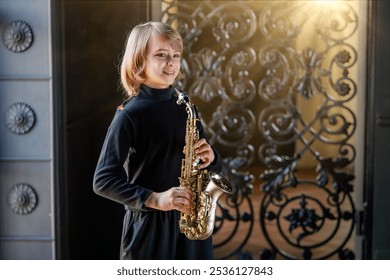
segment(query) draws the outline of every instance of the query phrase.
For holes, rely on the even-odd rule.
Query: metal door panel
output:
[[[47,159],[50,158],[50,148],[51,144],[50,133],[50,109],[51,103],[49,94],[50,90],[50,86],[49,81],[0,81],[0,133],[1,137],[0,144],[0,158],[43,158]],[[19,125],[14,123],[15,114],[30,114],[28,118],[34,119],[32,124],[26,126],[24,131],[21,123],[22,131],[18,130]],[[20,112],[16,113],[17,110],[23,110],[21,103],[24,107],[24,112]]]
[[[50,203],[52,194],[50,187],[51,182],[50,177],[50,162],[21,162],[0,162],[0,239],[12,237],[16,237],[20,239],[30,239],[31,235],[36,237],[43,236],[46,238],[52,235],[51,222],[52,216]]]
[[[0,242],[0,259],[17,260],[17,259],[26,260],[32,260],[36,259],[40,260],[45,259],[53,259],[52,245],[52,241],[49,240],[45,241],[28,241],[10,240],[6,241],[2,240]],[[39,252],[39,254],[36,253]]]
[[[11,27],[9,25],[16,21],[22,21],[26,24],[25,27],[31,29],[27,36],[32,36],[32,42],[25,47],[29,47],[25,51],[17,53],[13,53],[13,51],[8,49],[3,40],[0,43],[0,77],[4,76],[14,78],[19,78],[43,76],[47,77],[50,76],[50,50],[49,37],[50,28],[46,28],[49,26],[49,0],[19,0],[15,1],[0,1],[0,31],[3,35],[6,29]]]
[[[42,259],[53,258],[54,235],[52,231],[53,214],[51,209],[52,203],[52,143],[51,116],[52,110],[51,51],[50,0],[0,0],[0,7],[0,259]]]

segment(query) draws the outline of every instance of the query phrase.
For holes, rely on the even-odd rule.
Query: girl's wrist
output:
[[[149,208],[157,209],[156,208],[158,199],[157,198],[157,194],[156,192],[152,192],[146,200],[144,204]]]

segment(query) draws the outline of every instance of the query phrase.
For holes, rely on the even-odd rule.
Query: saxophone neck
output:
[[[186,110],[188,114],[188,118],[192,119],[196,119],[195,107],[194,106],[190,100],[187,94],[183,91],[179,91],[179,90],[175,88],[175,90],[177,94],[177,99],[176,103],[179,105],[184,104],[186,105]]]

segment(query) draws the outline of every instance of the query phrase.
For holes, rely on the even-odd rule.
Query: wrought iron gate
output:
[[[185,47],[182,66],[183,78],[179,83],[199,107],[210,140],[225,158],[225,172],[235,189],[233,194],[220,199],[218,215],[214,234],[215,248],[218,258],[252,258],[323,259],[330,258],[355,259],[355,250],[350,248],[356,221],[356,208],[353,193],[355,189],[356,129],[357,125],[356,98],[358,93],[357,68],[358,55],[356,41],[359,19],[355,1],[339,1],[335,4],[324,1],[184,1],[164,0],[162,20],[175,26],[182,35]],[[260,244],[261,249],[257,257],[245,247]],[[262,232],[255,233],[259,225]]]

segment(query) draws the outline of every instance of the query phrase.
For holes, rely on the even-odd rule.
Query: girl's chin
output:
[[[158,88],[160,89],[167,88],[173,84],[175,83],[176,77],[172,76],[170,77],[165,77],[162,79],[160,79],[160,82],[156,83],[146,81],[144,84],[148,85],[153,88]]]
[[[166,79],[165,81],[165,85],[169,86],[173,84],[175,82],[175,78],[171,78],[173,79]]]
[[[150,87],[150,88],[161,89],[165,89],[171,86],[174,82],[167,84],[155,84],[143,83],[146,85]]]

